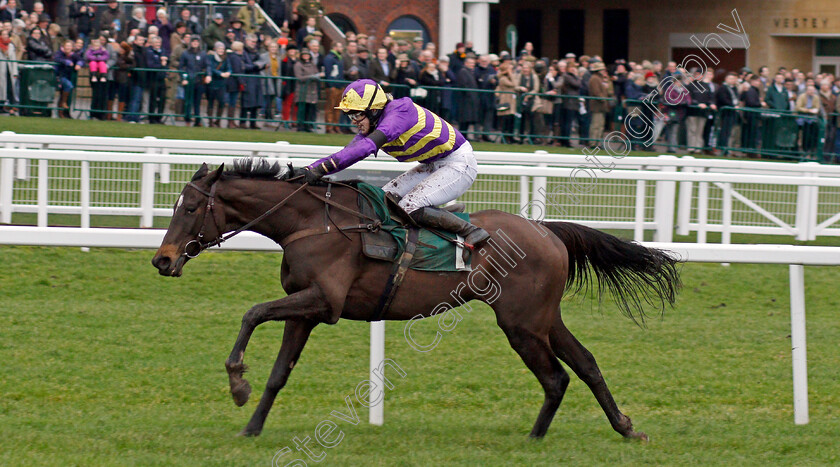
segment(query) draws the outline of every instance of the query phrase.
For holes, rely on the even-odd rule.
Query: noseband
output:
[[[183,256],[191,259],[196,257],[203,251],[208,248],[219,245],[225,241],[260,222],[273,213],[285,204],[295,195],[304,189],[308,184],[304,183],[298,188],[263,214],[234,231],[224,236],[217,222],[214,210],[215,204],[216,182],[211,185],[209,192],[196,185],[192,182],[188,182],[187,186],[194,188],[202,194],[208,197],[207,205],[204,214],[200,231],[196,239],[189,241],[184,247],[184,251]],[[211,216],[217,235],[215,239],[209,242],[203,242],[204,234],[207,223],[207,218],[209,214]]]

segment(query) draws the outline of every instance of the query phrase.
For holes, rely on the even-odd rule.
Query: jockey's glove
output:
[[[315,183],[319,181],[325,174],[319,167],[305,167],[301,168],[295,169],[293,173],[291,178],[295,178],[298,176],[303,176],[303,181],[307,183]]]

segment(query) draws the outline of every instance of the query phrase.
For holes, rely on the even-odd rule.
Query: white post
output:
[[[384,422],[384,365],[382,370],[383,374],[378,375],[376,370],[384,360],[385,321],[376,321],[371,323],[370,358],[369,379],[372,385],[372,387],[369,395],[370,401],[377,401],[369,408],[369,423],[375,425],[382,425]]]
[[[153,228],[154,187],[155,183],[155,174],[156,164],[152,163],[144,163],[142,166],[141,183],[140,206],[142,214],[141,215],[140,228]],[[145,152],[148,154],[158,154],[157,148],[148,147]],[[143,140],[153,140],[157,138],[152,136],[145,136]]]
[[[732,192],[732,187],[730,183],[723,183],[722,186],[722,231],[721,244],[731,244],[732,205],[733,201]],[[729,266],[731,263],[722,263],[723,266]]]
[[[679,189],[677,215],[677,235],[689,235],[689,229],[690,217],[693,189],[693,182],[679,182]],[[684,167],[681,172],[696,172],[696,170],[692,167]],[[685,156],[681,159],[695,159],[691,156]]]
[[[527,176],[520,176],[520,207],[519,212],[523,217],[529,215],[526,211],[528,204],[530,200],[529,195],[530,186],[529,185],[530,178]]]
[[[81,161],[80,188],[80,193],[81,215],[80,224],[81,228],[90,228],[90,161]],[[86,247],[82,247],[82,252],[88,252],[90,248]]]
[[[638,180],[636,184],[635,224],[634,225],[634,240],[638,242],[644,242],[644,229],[646,200],[646,184],[645,180]]]
[[[811,187],[804,185],[799,185],[797,191],[797,202],[795,218],[795,223],[797,234],[796,239],[802,241],[806,241],[810,239],[810,230],[809,222],[811,218],[811,210],[816,208],[811,206]],[[802,177],[813,176],[811,173],[802,173]]]
[[[789,264],[790,276],[791,337],[793,376],[794,418],[795,424],[800,425],[809,423],[808,405],[806,334],[804,287],[804,265]]]
[[[546,197],[547,177],[533,177],[531,201],[533,201],[531,208],[531,219],[542,220],[548,217],[548,205]],[[537,167],[547,167],[546,163],[540,163]],[[546,212],[538,212],[542,209]]]
[[[28,181],[30,176],[29,169],[29,160],[23,158],[17,159],[17,165],[16,180],[24,180]],[[20,149],[24,149],[27,147],[21,143]],[[11,142],[6,146],[11,147],[15,147]]]
[[[170,184],[170,164],[163,163],[159,165],[159,170],[160,182],[163,184]],[[160,152],[164,155],[169,155],[169,148],[165,148]]]
[[[814,240],[816,236],[818,192],[818,187],[807,185],[799,185],[797,192],[797,206],[795,222],[797,233],[797,240],[807,241],[808,240]],[[800,176],[807,177],[819,177],[819,172],[803,172]],[[815,162],[801,162],[800,165],[819,167],[819,164]]]
[[[10,224],[12,215],[12,204],[14,180],[14,159],[8,158],[2,158],[0,161],[0,223]]]
[[[49,180],[48,175],[48,165],[49,161],[45,159],[39,159],[38,164],[37,202],[37,223],[38,227],[47,227],[48,218],[47,213]]]
[[[16,177],[14,177],[18,180],[29,180],[29,168],[28,159],[17,159]]]
[[[818,216],[819,198],[819,186],[811,186],[811,198],[810,202],[811,206],[810,214],[808,222],[809,228],[809,236],[808,240],[816,240],[816,230]],[[811,174],[815,177],[819,177],[819,172]]]
[[[733,199],[732,194],[732,188],[730,183],[721,183],[722,193],[722,235],[721,244],[731,244],[731,239],[732,208]]]
[[[656,181],[655,212],[654,216],[656,225],[655,237],[655,241],[662,242],[672,242],[673,238],[674,216],[674,207],[676,192],[676,181]],[[674,172],[678,169],[674,166],[667,166],[660,169],[664,172]],[[677,159],[676,157],[665,155],[657,159]]]
[[[140,228],[151,228],[153,224],[154,186],[155,180],[155,163],[142,163],[141,188],[141,217]]]
[[[439,37],[437,47],[438,55],[442,56],[454,50],[456,44],[463,41],[463,0],[439,0]]]
[[[287,141],[275,141],[275,145],[280,146],[276,150],[274,155],[278,160],[281,159],[289,157],[287,151],[289,145],[291,144]]]
[[[709,182],[700,182],[698,185],[698,199],[697,212],[698,220],[697,239],[697,243],[706,243],[706,239],[708,218],[708,194]]]

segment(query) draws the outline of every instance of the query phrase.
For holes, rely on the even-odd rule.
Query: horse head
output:
[[[152,260],[152,264],[156,267],[161,275],[177,277],[181,275],[184,264],[222,236],[225,223],[223,210],[218,207],[214,207],[217,201],[215,197],[215,186],[223,172],[224,164],[211,172],[205,162],[193,176],[191,181],[184,187],[174,207],[173,215],[161,245]]]

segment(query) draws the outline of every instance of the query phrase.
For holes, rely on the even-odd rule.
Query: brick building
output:
[[[795,67],[808,71],[826,71],[840,75],[840,2],[833,0],[738,0],[716,1],[676,0],[602,0],[585,2],[572,0],[504,0],[491,10],[491,49],[504,48],[503,30],[509,24],[517,25],[522,41],[532,40],[539,55],[558,58],[568,52],[602,55],[608,61],[616,58],[673,60],[680,61],[690,53],[700,56],[711,65],[718,59],[717,67],[731,70],[747,65],[754,70],[765,64],[773,71],[780,66]],[[745,34],[733,34],[727,28],[736,28],[736,21],[740,23]]]
[[[499,0],[466,1],[462,0],[408,0],[392,1],[373,0],[362,3],[357,0],[328,0],[322,2],[325,14],[331,18],[341,29],[375,35],[379,40],[386,34],[398,37],[412,37],[421,32],[425,41],[436,42],[439,53],[447,53],[453,50],[456,43],[468,40],[472,40],[477,51],[489,52],[491,31],[490,27],[491,5],[497,5]]]
[[[698,55],[719,69],[734,69],[747,66],[755,69],[764,64],[773,69],[783,66],[840,74],[840,2],[833,0],[739,0],[717,1],[675,0],[496,0],[479,1],[459,0],[413,0],[391,1],[323,0],[325,12],[332,18],[339,18],[356,30],[371,33],[380,38],[386,33],[422,30],[426,40],[436,42],[440,54],[452,51],[456,42],[471,40],[477,52],[498,52],[506,48],[505,31],[510,24],[518,27],[518,49],[527,41],[533,42],[537,55],[558,58],[569,52],[603,56],[607,61],[622,58],[633,60],[652,59],[681,61],[687,55]],[[744,34],[727,32],[726,26],[737,29],[736,21],[741,23]]]

